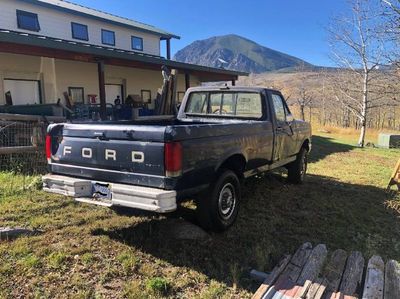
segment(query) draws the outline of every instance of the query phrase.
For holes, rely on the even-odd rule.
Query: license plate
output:
[[[93,198],[98,199],[106,199],[110,200],[112,199],[111,186],[108,184],[92,183],[92,190]]]

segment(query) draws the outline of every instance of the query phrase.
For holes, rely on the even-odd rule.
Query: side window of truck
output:
[[[286,120],[285,106],[281,97],[281,96],[274,94],[272,94],[272,100],[274,108],[274,110],[277,122],[278,121],[285,122]]]

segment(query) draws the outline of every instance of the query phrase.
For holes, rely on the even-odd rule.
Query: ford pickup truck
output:
[[[241,200],[241,183],[245,178],[283,166],[288,169],[288,181],[292,183],[303,183],[307,168],[307,156],[311,148],[311,129],[308,123],[294,119],[281,93],[272,89],[239,87],[198,87],[188,89],[176,116],[158,116],[130,121],[112,121],[54,124],[49,126],[46,138],[46,152],[50,173],[43,177],[44,190],[74,197],[77,201],[109,207],[126,207],[164,213],[175,211],[179,203],[186,199],[196,199],[198,221],[204,228],[221,231],[231,226],[237,217]]]

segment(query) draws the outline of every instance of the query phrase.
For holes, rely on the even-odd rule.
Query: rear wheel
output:
[[[308,151],[303,147],[298,154],[295,161],[288,165],[287,170],[288,168],[288,180],[290,183],[299,184],[303,183],[306,175],[307,170],[308,158]]]
[[[236,219],[238,214],[241,197],[241,191],[239,179],[233,171],[229,170],[224,170],[216,181],[208,191],[208,192],[201,194],[197,200],[197,217],[198,221],[202,227],[208,230],[223,231],[230,227]]]

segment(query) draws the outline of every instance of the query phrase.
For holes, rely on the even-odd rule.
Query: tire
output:
[[[306,174],[307,170],[308,158],[308,151],[303,147],[297,155],[296,160],[290,164],[289,164],[287,168],[288,170],[288,180],[290,183],[297,184],[302,184],[304,181]]]
[[[221,232],[229,228],[236,220],[238,214],[241,198],[241,189],[240,182],[237,175],[232,170],[223,170],[220,174],[216,182],[210,187],[208,191],[200,195],[196,202],[197,202],[197,219],[201,227],[207,230],[211,230]]]

